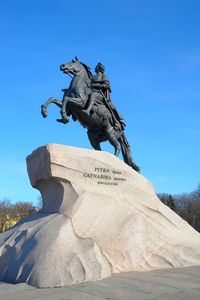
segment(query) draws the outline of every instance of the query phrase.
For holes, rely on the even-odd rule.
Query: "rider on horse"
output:
[[[69,88],[64,90],[63,100],[61,101],[53,97],[52,97],[42,105],[42,113],[43,117],[47,117],[48,113],[46,110],[47,106],[52,102],[61,108],[61,113],[62,119],[57,121],[67,124],[71,115],[74,120],[78,120],[81,125],[85,128],[87,128],[88,137],[92,146],[96,150],[101,150],[100,143],[107,141],[114,147],[116,156],[118,156],[121,149],[124,161],[124,162],[135,170],[139,172],[139,167],[134,163],[128,141],[124,133],[124,124],[123,119],[114,106],[111,100],[110,95],[111,90],[109,81],[106,75],[104,75],[104,67],[102,64],[98,63],[95,69],[97,74],[93,76],[88,66],[81,62],[75,57],[76,60],[73,60],[60,66],[60,70],[67,74],[71,73],[74,75],[71,81]]]
[[[116,109],[111,100],[111,99],[110,95],[111,91],[110,83],[108,77],[104,74],[105,68],[102,63],[98,63],[95,69],[96,75],[94,75],[91,79],[91,86],[92,90],[88,100],[88,106],[86,110],[85,111],[89,114],[95,104],[95,93],[92,92],[96,91],[94,92],[99,92],[103,94],[104,104],[111,114],[113,127],[114,126],[117,130],[117,128],[124,130],[125,126],[122,116],[118,113]]]
[[[91,77],[91,91],[89,95],[88,100],[86,104],[87,109],[85,109],[85,112],[89,115],[92,113],[90,112],[95,110],[98,114],[98,106],[102,106],[102,104],[107,108],[110,113],[111,117],[111,122],[113,126],[116,130],[124,130],[125,126],[125,123],[123,122],[123,118],[117,111],[111,100],[111,99],[110,95],[111,91],[110,83],[108,78],[104,73],[105,67],[100,63],[99,62],[95,68],[95,71],[97,74]],[[100,92],[103,97],[103,103],[98,103],[97,98],[96,100],[96,95],[97,91],[99,94]],[[63,119],[57,119],[57,121],[66,124],[66,121]],[[100,111],[104,111],[106,114],[106,111],[101,109],[100,110]],[[75,120],[74,116],[73,119]]]

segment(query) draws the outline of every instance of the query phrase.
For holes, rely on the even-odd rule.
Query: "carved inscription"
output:
[[[117,186],[118,184],[123,182],[126,181],[126,178],[122,177],[121,171],[113,170],[111,170],[107,168],[95,167],[92,173],[83,173],[83,176],[87,178],[96,179],[98,180],[96,181],[98,185],[106,185]]]

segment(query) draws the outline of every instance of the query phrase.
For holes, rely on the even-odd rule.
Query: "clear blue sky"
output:
[[[69,86],[70,78],[59,71],[59,66],[77,56],[94,70],[95,65],[100,61],[105,65],[112,89],[112,99],[119,112],[123,115],[127,127],[125,132],[131,146],[135,162],[140,165],[142,174],[151,181],[157,192],[176,193],[189,192],[195,189],[200,180],[200,1],[196,0],[139,0],[108,0],[94,1],[41,0],[27,1],[2,0],[0,4],[1,40],[0,54],[1,62],[1,95],[0,120],[1,136],[0,159],[0,201],[5,197],[13,201],[31,201],[36,203],[39,193],[31,187],[27,174],[25,158],[39,146],[49,143],[57,143],[91,149],[86,132],[79,124],[72,121],[65,126],[54,121],[59,117],[59,108],[53,105],[49,107],[49,118],[43,119],[40,113],[40,105],[51,96],[62,99],[61,89]],[[105,150],[113,152],[112,147],[106,143],[101,147]]]

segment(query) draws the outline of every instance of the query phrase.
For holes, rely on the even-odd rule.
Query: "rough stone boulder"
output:
[[[152,184],[140,174],[136,172],[119,159],[109,153],[54,144],[49,144],[35,150],[27,159],[28,172],[32,186],[42,192],[43,206],[40,212],[20,221],[17,225],[0,235],[0,280],[14,283],[25,282],[38,287],[52,287],[81,282],[101,279],[116,273],[131,271],[147,271],[155,269],[172,268],[196,265],[200,265],[200,234],[165,205],[160,202],[156,195]]]

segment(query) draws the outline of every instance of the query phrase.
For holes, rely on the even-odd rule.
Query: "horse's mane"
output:
[[[93,76],[90,70],[92,69],[84,63],[82,62],[80,62],[83,66],[85,69],[87,73],[89,78],[91,78]]]

